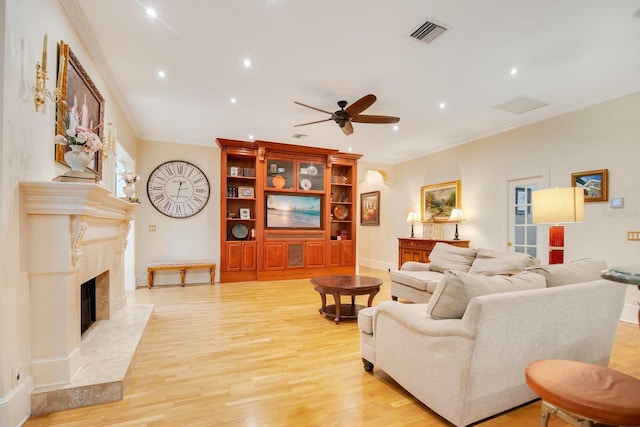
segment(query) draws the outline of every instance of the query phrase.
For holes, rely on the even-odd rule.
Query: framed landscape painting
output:
[[[453,208],[461,208],[461,181],[457,180],[438,184],[430,185],[421,187],[421,222],[448,222]]]
[[[572,187],[579,187],[584,190],[584,202],[602,202],[608,200],[608,169],[603,169],[601,170],[597,170],[582,172],[572,173],[571,183]]]
[[[360,222],[362,226],[379,226],[380,204],[380,191],[375,191],[361,194],[361,213]]]

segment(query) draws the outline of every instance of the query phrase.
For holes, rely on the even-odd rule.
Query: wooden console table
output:
[[[469,248],[469,240],[440,240],[428,239],[406,238],[398,238],[399,245],[398,248],[398,270],[404,262],[413,261],[425,263],[429,263],[429,255],[437,243],[440,242],[447,243],[458,247]]]

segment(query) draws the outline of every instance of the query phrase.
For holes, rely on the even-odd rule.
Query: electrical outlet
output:
[[[629,231],[628,234],[628,240],[631,241],[639,241],[640,239],[640,231]]]
[[[12,370],[13,388],[17,387],[23,380],[22,363],[17,364]]]
[[[154,232],[156,231],[156,225],[149,225],[149,231]]]

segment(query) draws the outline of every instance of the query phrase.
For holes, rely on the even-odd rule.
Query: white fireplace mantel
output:
[[[25,253],[31,293],[31,372],[36,389],[70,383],[80,369],[78,358],[81,341],[80,324],[80,284],[97,277],[103,290],[99,320],[108,320],[112,314],[127,307],[124,286],[124,256],[130,224],[138,205],[114,197],[108,189],[93,183],[45,182],[21,181],[20,186],[25,238],[20,249]]]
[[[129,220],[133,218],[133,213],[138,205],[113,197],[108,189],[99,185],[91,183],[78,183],[38,181],[21,181],[20,185],[23,198],[23,205],[27,214],[48,214],[87,215],[98,218]]]

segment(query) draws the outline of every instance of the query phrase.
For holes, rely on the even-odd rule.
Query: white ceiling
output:
[[[215,146],[216,137],[247,140],[251,134],[255,139],[341,149],[364,154],[363,161],[395,163],[640,90],[640,0],[325,0],[321,1],[303,0],[61,0],[97,64],[104,71],[108,84],[141,139]],[[338,110],[337,101],[343,99],[351,103],[370,92],[379,98],[364,114],[400,116],[398,131],[391,125],[354,123],[354,133],[346,137],[333,121],[301,127],[293,125],[328,118],[327,114],[295,105],[294,100],[328,111]],[[411,38],[410,34],[428,19],[450,28],[431,44]],[[519,115],[493,107],[521,96],[544,102],[546,106]],[[154,6],[159,17],[152,19],[145,14],[145,6]],[[166,71],[166,79],[156,77],[158,69]],[[244,58],[251,58],[251,68],[243,67]],[[308,135],[300,140],[292,137],[296,132]],[[508,72],[515,66],[520,71],[514,76]]]

